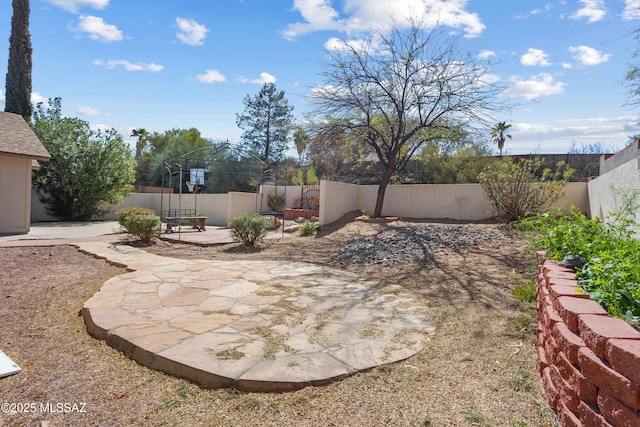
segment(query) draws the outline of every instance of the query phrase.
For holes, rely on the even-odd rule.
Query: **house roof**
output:
[[[5,154],[14,156],[27,157],[36,160],[49,160],[51,156],[33,131],[21,115],[12,113],[0,112],[0,156]]]

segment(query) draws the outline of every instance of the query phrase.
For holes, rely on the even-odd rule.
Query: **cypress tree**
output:
[[[6,75],[5,106],[5,112],[10,112],[19,114],[23,116],[25,120],[29,121],[32,113],[31,95],[32,85],[32,50],[29,29],[29,23],[30,7],[29,0],[12,0],[13,12],[11,23],[11,32],[8,65],[8,71]]]

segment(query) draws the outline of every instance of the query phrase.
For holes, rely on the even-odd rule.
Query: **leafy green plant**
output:
[[[136,206],[121,209],[118,213],[118,221],[122,228],[129,234],[137,238],[141,241],[147,243],[161,235],[161,221],[159,216],[157,216],[153,210]]]
[[[300,230],[300,234],[303,236],[309,236],[314,234],[318,228],[316,222],[306,221],[301,225]]]
[[[509,157],[485,169],[479,176],[479,182],[485,191],[490,202],[499,216],[507,222],[511,222],[536,215],[541,212],[547,212],[560,196],[563,188],[575,171],[562,162],[558,163],[555,171],[542,167],[544,159],[528,159],[515,162]]]
[[[583,266],[576,269],[578,282],[593,299],[605,308],[610,315],[623,318],[637,328],[640,318],[640,242],[632,237],[632,228],[637,225],[631,216],[633,209],[627,208],[633,204],[628,199],[618,211],[611,214],[606,222],[598,218],[588,219],[584,214],[576,213],[552,219],[544,218],[537,222],[531,222],[531,228],[538,227],[538,232],[532,239],[535,248],[545,250],[547,257],[561,261],[566,255],[579,255],[587,261]]]
[[[309,185],[315,185],[320,183],[319,179],[313,166],[314,165],[310,165],[306,173],[306,183]]]
[[[231,236],[234,241],[239,242],[249,247],[254,247],[262,241],[268,230],[271,224],[270,219],[259,214],[240,214],[232,218],[229,223]]]
[[[122,136],[113,129],[105,131],[95,131],[91,129],[89,123],[78,118],[66,117],[62,115],[61,98],[50,99],[48,109],[41,103],[36,107],[31,127],[51,155],[50,161],[41,163],[40,168],[33,173],[33,184],[38,193],[39,199],[45,206],[48,213],[57,218],[67,221],[83,221],[101,217],[109,211],[109,205],[117,205],[132,190],[135,177],[135,163],[128,146],[124,141]]]

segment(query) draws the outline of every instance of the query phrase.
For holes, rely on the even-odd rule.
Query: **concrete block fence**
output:
[[[562,267],[557,261],[545,260],[539,266],[537,281],[538,343],[538,366],[544,391],[550,404],[557,412],[558,420],[562,426],[596,426],[635,427],[640,426],[640,333],[621,319],[609,317],[604,309],[587,295],[578,284],[573,270]]]

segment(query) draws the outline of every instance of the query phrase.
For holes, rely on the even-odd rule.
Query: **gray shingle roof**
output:
[[[5,154],[31,158],[37,160],[50,160],[50,155],[41,142],[21,115],[12,113],[0,112],[0,155]]]

